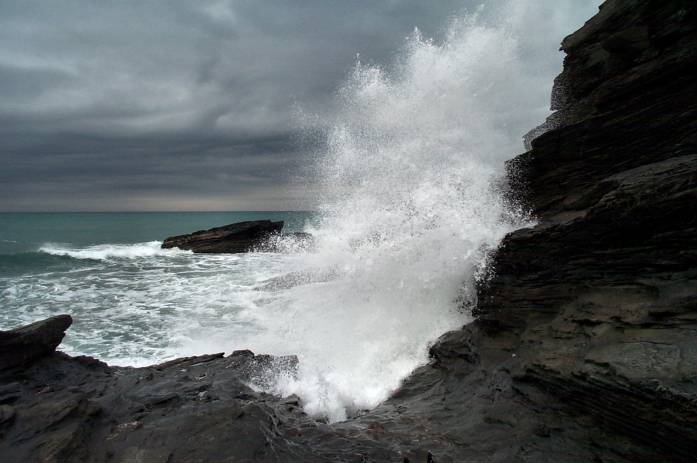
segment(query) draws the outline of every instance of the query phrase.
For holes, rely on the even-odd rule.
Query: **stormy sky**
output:
[[[301,136],[297,113],[330,114],[336,91],[359,55],[363,62],[385,65],[391,62],[415,27],[438,41],[451,18],[483,3],[471,0],[233,0],[173,1],[127,0],[108,2],[93,0],[0,0],[0,211],[251,210],[311,209],[313,199],[303,182],[313,148],[308,137]],[[529,60],[540,68],[540,93],[548,96],[552,77],[559,72],[562,56],[557,51],[560,40],[590,17],[597,8],[598,0],[519,0],[544,4],[544,17],[530,17]]]

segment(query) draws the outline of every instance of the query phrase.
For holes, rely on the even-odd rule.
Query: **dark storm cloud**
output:
[[[329,111],[334,92],[360,52],[362,62],[389,63],[407,35],[417,26],[428,36],[440,36],[450,17],[474,3],[468,0],[425,2],[421,0],[185,1],[7,1],[0,2],[0,210],[77,210],[278,209],[303,207],[311,203],[293,176],[303,172],[308,147],[298,142],[294,117],[298,107],[319,114]]]

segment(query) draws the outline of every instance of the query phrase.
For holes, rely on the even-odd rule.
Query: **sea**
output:
[[[234,336],[235,325],[245,325],[240,313],[264,295],[256,288],[266,280],[283,272],[283,256],[270,254],[199,255],[186,251],[161,249],[163,238],[236,222],[265,219],[284,222],[284,232],[300,231],[314,219],[311,212],[150,212],[146,213],[0,213],[0,329],[6,329],[58,314],[70,313],[75,321],[60,348],[68,353],[94,356],[114,365],[144,365],[197,351],[189,345],[196,339],[218,333],[224,324],[229,336]]]

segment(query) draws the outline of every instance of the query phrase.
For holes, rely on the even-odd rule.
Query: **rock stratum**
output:
[[[554,114],[535,134],[530,150],[509,163],[513,189],[535,214],[537,225],[507,235],[493,261],[495,275],[479,286],[475,322],[445,335],[431,348],[431,363],[416,370],[390,399],[372,411],[342,423],[328,425],[304,415],[297,397],[281,398],[253,391],[246,384],[248,377],[278,362],[293,366],[294,357],[277,359],[245,351],[182,359],[146,368],[116,368],[86,357],[72,357],[52,351],[70,319],[51,319],[0,336],[0,381],[0,454],[2,461],[95,462],[695,462],[697,451],[697,6],[693,0],[608,0],[585,26],[562,42],[568,58],[554,88]]]

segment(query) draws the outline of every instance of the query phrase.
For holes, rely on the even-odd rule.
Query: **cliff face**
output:
[[[419,377],[431,377],[443,396],[443,408],[425,420],[427,426],[441,430],[460,446],[457,452],[443,450],[457,461],[692,461],[697,453],[697,116],[697,3],[686,0],[609,0],[584,27],[564,40],[565,66],[556,83],[553,101],[556,112],[547,123],[548,131],[532,142],[532,149],[508,165],[517,188],[538,219],[537,227],[512,232],[504,241],[495,259],[495,277],[480,288],[476,323],[445,336],[433,349],[434,365],[416,374],[406,388],[419,383]]]
[[[697,335],[697,92],[697,4],[690,1],[625,1],[606,1],[598,15],[562,43],[567,56],[564,69],[556,82],[554,128],[532,142],[532,150],[516,158],[509,166],[539,222],[536,227],[515,232],[506,238],[495,261],[496,275],[480,292],[477,323],[452,337],[458,350],[467,344],[481,356],[472,366],[498,372],[513,383],[514,397],[541,409],[546,402],[559,404],[564,426],[550,425],[546,418],[536,422],[547,428],[545,442],[534,439],[525,447],[550,448],[563,440],[570,451],[577,449],[580,461],[622,459],[633,461],[693,461],[697,446]],[[509,352],[510,359],[497,358],[489,352]]]
[[[567,54],[564,72],[558,77],[557,123],[561,126],[535,139],[529,152],[517,158],[510,167],[525,179],[527,201],[541,221],[536,228],[518,231],[507,238],[497,259],[497,276],[481,293],[478,318],[492,330],[515,331],[513,349],[521,351],[514,373],[518,380],[537,386],[598,425],[672,457],[693,460],[696,449],[697,376],[697,190],[697,7],[690,1],[610,1],[584,28],[564,40],[563,47]]]
[[[247,353],[191,359],[144,369],[111,368],[97,362],[53,354],[22,368],[0,371],[0,454],[21,461],[254,461],[617,462],[694,461],[697,454],[697,4],[692,0],[607,0],[597,16],[562,43],[568,58],[554,90],[554,114],[529,151],[510,162],[511,177],[538,220],[537,226],[509,234],[494,259],[496,275],[479,289],[478,320],[460,330],[445,334],[432,349],[432,363],[417,370],[387,402],[365,415],[332,426],[313,421],[301,412],[296,399],[281,399],[252,391],[244,383],[245,375],[272,359]]]

